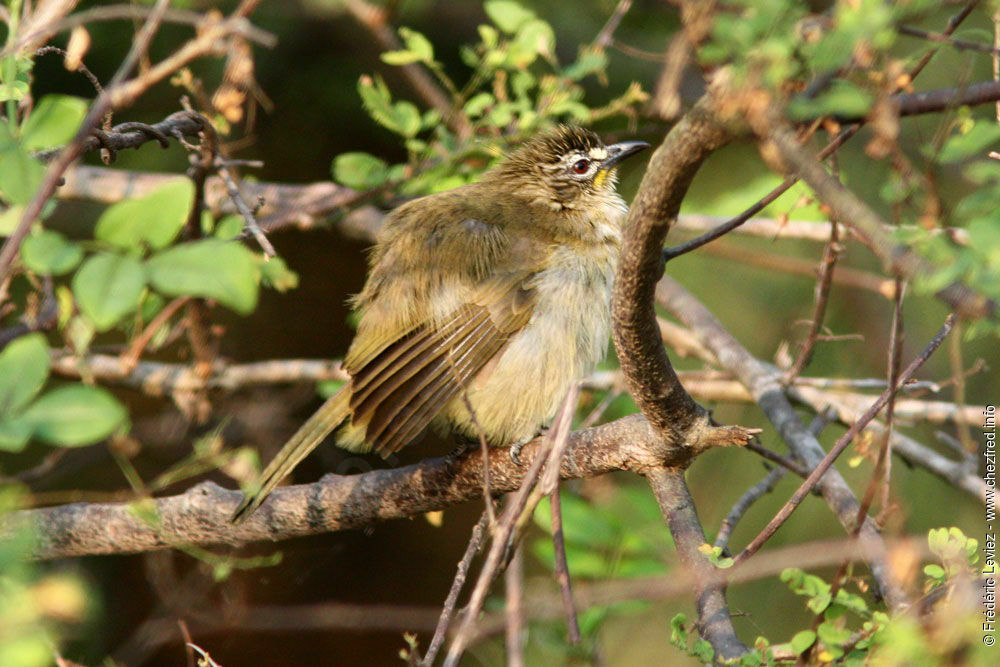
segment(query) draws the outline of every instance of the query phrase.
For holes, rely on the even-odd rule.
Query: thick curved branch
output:
[[[662,274],[661,254],[664,240],[677,215],[682,199],[701,164],[708,156],[733,138],[733,132],[716,120],[709,108],[713,98],[708,95],[674,126],[652,156],[633,203],[626,224],[621,257],[612,295],[612,310],[614,342],[629,391],[641,411],[665,438],[676,442],[704,412],[682,387],[668,359],[660,337],[653,301],[656,284]]]
[[[228,521],[242,494],[207,481],[177,496],[148,500],[148,508],[140,503],[81,503],[9,513],[0,525],[0,539],[17,525],[33,525],[37,539],[33,556],[43,559],[100,554],[136,553],[182,545],[242,544],[251,541],[280,539],[363,527],[378,521],[415,516],[482,496],[482,455],[477,449],[457,459],[439,458],[400,468],[377,470],[354,476],[328,475],[314,484],[278,488],[257,513],[238,527]],[[645,470],[660,465],[682,466],[704,449],[721,444],[714,440],[691,440],[673,445],[663,443],[643,417],[634,415],[602,426],[573,433],[560,467],[564,479],[590,477],[618,470]],[[521,456],[526,465],[515,465],[504,448],[489,451],[492,492],[502,493],[516,489],[534,457],[538,454],[543,438],[537,438],[523,448]]]

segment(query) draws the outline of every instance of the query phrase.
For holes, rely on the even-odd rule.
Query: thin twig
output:
[[[506,622],[505,642],[507,651],[506,662],[507,667],[524,667],[524,627],[525,623],[523,603],[524,593],[524,566],[523,549],[519,544],[515,549],[505,572],[505,607],[504,611]]]
[[[447,631],[456,609],[457,601],[466,580],[473,559],[482,547],[489,519],[488,514],[484,512],[474,527],[466,550],[458,565],[452,584],[441,611],[434,634],[427,651],[421,663],[428,667],[432,665],[447,635]]]
[[[140,58],[146,53],[170,0],[158,0],[153,11],[137,35],[127,55],[112,78],[111,83],[95,100],[70,144],[48,168],[40,186],[24,209],[17,225],[0,249],[0,285],[4,282],[34,221],[39,217],[45,204],[53,195],[65,171],[82,153],[82,144],[108,110],[115,107],[115,94],[126,86],[123,82]]]
[[[477,616],[481,610],[488,590],[510,549],[515,545],[519,531],[530,517],[541,496],[550,475],[558,479],[559,462],[568,442],[569,426],[576,403],[579,388],[575,384],[565,398],[553,426],[545,439],[547,449],[536,453],[520,487],[507,504],[494,532],[492,544],[466,608],[466,613],[458,630],[453,639],[444,662],[446,667],[455,667],[472,634]],[[542,469],[547,465],[545,479],[540,479]],[[546,493],[553,492],[550,487]]]
[[[727,548],[733,529],[743,516],[755,502],[773,490],[786,473],[788,469],[781,467],[775,467],[769,471],[765,478],[750,487],[734,504],[721,524],[713,545],[723,549]]]
[[[814,469],[799,488],[769,523],[734,560],[736,564],[742,563],[755,553],[779,528],[814,487],[836,459],[870,421],[880,412],[897,388],[893,387],[886,390],[838,441],[820,463]],[[950,314],[939,332],[923,351],[910,364],[899,376],[899,383],[905,383],[923,364],[940,345],[951,330],[955,321],[955,314]]]
[[[839,243],[837,222],[831,222],[830,242],[825,247],[819,270],[819,278],[816,284],[814,300],[815,304],[813,315],[808,332],[797,357],[785,375],[785,383],[791,383],[799,375],[809,362],[824,320],[837,259],[842,249]]]
[[[916,27],[904,25],[897,26],[897,29],[900,34],[919,38],[931,41],[949,45],[959,50],[970,50],[993,55],[998,55],[1000,52],[997,47],[956,38],[940,33],[924,30]]]
[[[573,598],[572,583],[568,566],[562,517],[560,491],[558,487],[550,494],[550,506],[551,524],[555,564],[554,573],[559,586],[563,603],[566,619],[569,643],[576,646],[581,640],[579,625],[575,606]]]
[[[604,49],[608,47],[613,41],[613,36],[621,21],[632,6],[632,0],[619,0],[616,8],[592,43],[591,48]]]
[[[158,330],[168,322],[171,318],[191,297],[177,297],[160,310],[157,314],[142,331],[142,332],[131,341],[127,349],[120,357],[120,363],[123,374],[128,374],[134,371],[144,350]]]

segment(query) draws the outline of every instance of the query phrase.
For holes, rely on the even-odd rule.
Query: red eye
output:
[[[579,159],[572,167],[573,171],[578,174],[584,174],[588,172],[590,165],[590,161],[586,159]]]

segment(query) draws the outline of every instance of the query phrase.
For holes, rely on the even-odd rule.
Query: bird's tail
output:
[[[262,503],[284,477],[288,474],[332,431],[336,428],[348,417],[350,391],[345,387],[336,394],[327,400],[291,438],[268,465],[261,475],[256,489],[246,493],[243,500],[230,519],[232,523],[240,523],[251,515]]]

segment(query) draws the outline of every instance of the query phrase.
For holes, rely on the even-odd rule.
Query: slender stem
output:
[[[823,475],[846,448],[868,423],[878,414],[898,388],[899,384],[905,383],[923,364],[940,345],[954,326],[955,318],[954,314],[950,314],[936,336],[913,362],[901,374],[897,385],[886,390],[838,441],[830,451],[816,467],[778,513],[748,546],[734,559],[736,564],[740,564],[756,553],[765,542],[772,536],[817,484]]]

